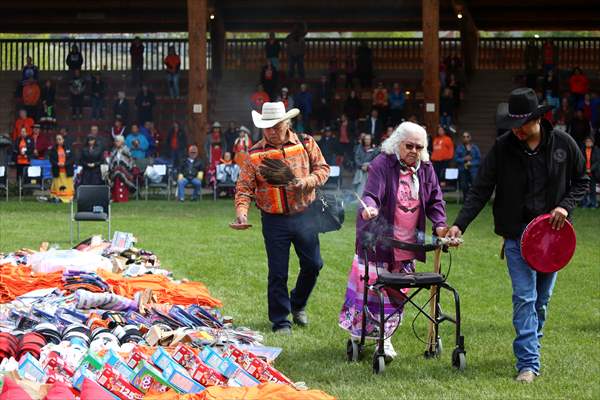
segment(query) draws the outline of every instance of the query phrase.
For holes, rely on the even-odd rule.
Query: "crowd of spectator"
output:
[[[231,120],[226,129],[217,121],[213,122],[206,137],[203,160],[197,147],[189,145],[183,126],[176,121],[164,135],[153,124],[156,96],[144,81],[144,46],[137,37],[130,46],[132,86],[140,88],[131,106],[125,91],[119,91],[112,105],[113,125],[106,131],[101,131],[98,125],[92,126],[83,149],[73,149],[73,136],[64,127],[54,136],[57,122],[55,84],[47,79],[40,90],[40,72],[31,57],[27,57],[19,86],[22,107],[13,129],[13,150],[19,176],[32,159],[48,158],[48,149],[54,154],[68,154],[71,165],[80,165],[84,169],[75,180],[75,184],[105,181],[111,185],[114,201],[128,201],[127,193],[136,189],[133,183],[142,176],[146,167],[156,161],[170,164],[178,185],[177,197],[183,202],[185,187],[193,186],[192,200],[197,199],[201,185],[232,184],[253,143],[259,140],[261,133],[258,129],[251,130]],[[334,56],[316,82],[306,81],[304,64],[306,24],[297,24],[282,43],[270,32],[265,43],[265,64],[261,69],[255,92],[250,95],[250,108],[260,112],[265,101],[282,101],[286,109],[299,108],[301,113],[293,121],[295,132],[313,134],[327,162],[351,172],[354,189],[360,193],[366,180],[369,162],[378,154],[380,145],[401,121],[419,122],[408,105],[411,93],[397,81],[377,80],[373,70],[372,51],[365,41],[340,63]],[[594,143],[598,143],[600,123],[600,98],[592,91],[586,74],[576,66],[567,78],[558,68],[558,52],[549,39],[540,49],[532,40],[525,50],[525,83],[536,89],[541,104],[550,104],[554,108],[544,117],[572,135],[586,155],[590,176],[600,157]],[[445,170],[450,166],[458,168],[460,189],[466,194],[476,175],[481,157],[479,149],[467,131],[458,136],[456,127],[465,78],[461,57],[452,55],[440,63],[440,118],[438,130],[430,136],[429,150],[439,181],[445,187]],[[103,120],[108,114],[106,100],[108,85],[98,71],[82,75],[85,58],[77,46],[73,46],[66,60],[72,119],[82,119],[85,96],[90,98],[92,120]],[[180,98],[179,79],[181,60],[172,45],[164,59],[169,96]],[[50,157],[54,167],[63,170],[66,164],[57,162],[65,155]],[[282,51],[287,51],[287,69],[281,64]],[[586,204],[596,206],[590,196]],[[109,166],[105,172],[101,171],[101,164]],[[60,140],[61,151],[56,147]],[[228,188],[223,194],[231,194]]]
[[[144,81],[144,46],[137,36],[130,46],[131,66],[131,85],[139,89],[134,101],[135,111],[130,103],[124,90],[119,91],[111,107],[106,105],[109,82],[105,81],[100,71],[84,71],[85,57],[76,45],[72,46],[65,60],[66,71],[64,79],[67,83],[71,113],[70,118],[74,120],[92,120],[92,125],[82,145],[70,131],[63,123],[69,116],[56,116],[56,87],[52,80],[46,79],[41,86],[42,74],[32,58],[27,56],[16,91],[18,110],[10,138],[11,159],[16,167],[17,180],[22,179],[24,168],[33,165],[48,165],[51,169],[53,178],[51,192],[53,201],[68,201],[73,197],[74,187],[80,184],[107,184],[111,187],[113,201],[127,201],[129,196],[137,187],[146,167],[156,160],[172,165],[174,177],[182,167],[188,152],[186,135],[178,122],[174,122],[171,130],[163,137],[154,124],[154,108],[157,102],[155,94]],[[181,60],[172,45],[164,59],[168,90],[171,98],[180,98],[179,79]],[[103,129],[100,123],[108,119],[114,120],[110,127]],[[83,116],[87,97],[92,113]]]
[[[570,134],[580,147],[586,159],[586,166],[587,172],[591,179],[588,193],[581,206],[597,208],[596,191],[596,185],[600,180],[600,155],[598,145],[600,138],[600,98],[597,91],[591,90],[590,80],[585,71],[578,67],[568,68],[561,67],[558,48],[551,39],[546,39],[540,47],[534,39],[529,41],[524,51],[525,69],[524,83],[537,92],[539,104],[553,106],[544,117],[558,128],[563,130]]]

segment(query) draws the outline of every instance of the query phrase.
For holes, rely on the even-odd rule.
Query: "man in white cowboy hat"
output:
[[[318,146],[312,137],[305,135],[299,136],[292,131],[289,121],[300,113],[298,109],[285,110],[283,102],[265,102],[260,113],[252,110],[252,116],[255,126],[263,129],[263,137],[250,149],[249,157],[242,166],[236,189],[235,203],[236,211],[236,223],[231,227],[248,228],[248,211],[253,198],[261,213],[262,229],[268,260],[268,311],[273,331],[285,334],[291,333],[291,323],[287,316],[292,313],[294,323],[304,327],[308,322],[305,308],[323,264],[320,253],[319,238],[308,210],[309,206],[315,199],[315,188],[324,184],[329,174],[329,169]],[[289,294],[287,285],[290,244],[293,244],[300,263],[300,272],[294,289]]]
[[[526,225],[535,218],[546,213],[551,213],[550,223],[554,229],[561,229],[586,191],[588,179],[585,173],[585,160],[575,141],[566,133],[553,127],[543,116],[548,110],[548,106],[539,106],[535,92],[528,88],[519,88],[511,92],[509,102],[499,105],[496,119],[498,127],[507,131],[498,138],[481,165],[477,177],[466,198],[465,203],[448,234],[451,238],[460,236],[485,205],[495,190],[493,210],[496,233],[504,238],[504,249],[513,290],[513,323],[516,333],[513,348],[516,357],[517,381],[530,383],[540,374],[540,341],[545,320],[547,307],[556,279],[556,273],[540,273],[531,268],[521,255],[520,239]]]

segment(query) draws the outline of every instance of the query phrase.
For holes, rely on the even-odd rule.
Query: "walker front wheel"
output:
[[[452,358],[452,366],[460,371],[464,371],[466,368],[466,355],[464,351],[458,348],[457,348],[453,351]]]
[[[373,370],[374,374],[382,374],[385,370],[385,365],[386,367],[385,361],[385,357],[384,355],[380,355],[376,352],[375,351],[373,358]]]
[[[359,343],[351,339],[348,339],[347,344],[347,358],[348,362],[357,362],[360,360],[361,354],[361,347]]]

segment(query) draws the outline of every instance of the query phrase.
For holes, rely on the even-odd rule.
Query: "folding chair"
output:
[[[340,190],[341,190],[341,170],[340,166],[334,165],[330,167],[330,173],[328,179],[325,184],[323,189]]]
[[[235,189],[236,185],[236,182],[232,182],[230,181],[234,178],[229,175],[231,179],[228,179],[228,182],[219,182],[217,178],[217,174],[216,173],[214,177],[213,192],[213,200],[216,201],[220,190]],[[239,177],[239,171],[238,173],[238,179]]]
[[[221,183],[215,180],[215,182],[213,186],[213,200],[216,201],[218,196],[219,190],[235,188],[236,187],[236,183]]]
[[[5,192],[6,197],[6,201],[8,201],[8,192],[9,190],[8,185],[8,181],[7,170],[6,166],[0,166],[0,189],[4,190]]]
[[[460,201],[460,191],[459,176],[459,172],[458,168],[446,168],[444,174],[444,175],[446,182],[453,181],[456,187],[456,200],[458,205]]]
[[[71,204],[70,233],[70,242],[73,243],[73,223],[77,221],[77,238],[79,241],[80,235],[80,222],[86,221],[89,222],[108,222],[108,234],[107,239],[110,240],[111,228],[110,195],[110,187],[103,185],[82,185],[77,188],[76,195],[76,199]],[[75,202],[77,209],[75,213]]]
[[[52,167],[50,161],[46,159],[42,160],[32,159],[30,165],[40,167],[42,168],[42,180],[45,188],[50,187],[53,178],[52,173]]]
[[[148,194],[150,189],[165,189],[167,193],[167,199],[170,200],[171,190],[171,174],[170,169],[167,165],[163,164],[148,165],[144,173],[145,189],[145,200],[148,200]],[[150,180],[149,174],[157,179]],[[160,181],[157,180],[160,178]]]
[[[23,174],[19,180],[19,202],[22,198],[22,193],[23,189],[29,189],[33,190],[37,189],[40,190],[44,190],[43,182],[42,169],[40,166],[28,166],[23,169]]]

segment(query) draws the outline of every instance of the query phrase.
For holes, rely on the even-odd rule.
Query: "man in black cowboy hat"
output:
[[[575,141],[565,132],[553,128],[549,122],[541,117],[548,111],[548,106],[539,106],[535,92],[527,88],[519,88],[510,93],[509,103],[499,104],[496,122],[499,128],[507,130],[499,137],[485,158],[463,207],[448,233],[449,238],[459,237],[488,201],[495,189],[495,197],[493,208],[495,232],[504,238],[504,246],[513,292],[513,323],[516,333],[513,348],[517,361],[517,381],[532,382],[540,372],[540,340],[545,319],[547,306],[556,278],[556,273],[543,274],[531,269],[521,255],[520,238],[526,225],[540,214],[551,213],[550,223],[554,229],[561,229],[584,194],[588,184],[588,178],[585,173],[585,160]]]

